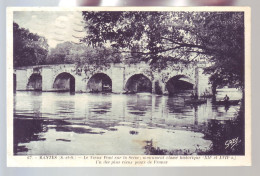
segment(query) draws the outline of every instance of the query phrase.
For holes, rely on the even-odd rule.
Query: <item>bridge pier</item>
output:
[[[122,93],[124,92],[125,76],[125,69],[124,67],[116,66],[112,69],[112,92],[115,93]]]
[[[52,91],[53,87],[53,70],[50,68],[45,68],[43,69],[42,70],[42,91]]]
[[[199,83],[199,69],[197,66],[194,71],[195,71],[194,78],[195,76],[195,81],[194,88],[193,88],[195,92],[195,94],[197,94],[200,98],[200,92],[198,91]]]
[[[166,84],[162,84],[161,87],[163,96],[164,95],[168,95],[168,91],[166,87]]]
[[[155,84],[156,82],[153,78],[152,83],[152,93],[155,94],[156,93]]]
[[[197,92],[199,96],[203,96],[204,94],[205,93],[209,93],[207,94],[212,95],[212,89],[210,84],[209,83],[209,79],[210,75],[203,74],[203,68],[198,68],[196,78],[197,76],[196,80],[197,78]]]
[[[19,70],[21,69],[17,69],[16,72],[16,81],[17,79],[16,86],[16,90],[27,90],[28,77],[27,76],[27,70],[23,69]]]
[[[75,92],[86,92],[86,89],[87,85],[86,80],[85,82],[82,76],[76,75],[75,78]]]

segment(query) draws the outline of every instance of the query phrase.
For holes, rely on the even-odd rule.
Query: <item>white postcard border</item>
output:
[[[251,166],[251,9],[248,7],[233,7],[228,7],[76,7],[70,8],[48,7],[8,7],[6,15],[7,15],[7,41],[6,45],[7,53],[7,73],[6,78],[7,82],[6,86],[7,94],[6,100],[7,104],[7,165],[9,167],[161,167],[184,166]],[[222,156],[210,155],[206,156],[196,155],[179,156],[157,155],[158,156],[150,155],[72,155],[46,155],[38,156],[34,155],[22,156],[14,156],[13,153],[13,78],[13,14],[14,11],[88,11],[86,10],[97,11],[240,11],[245,13],[245,92],[245,156],[228,156],[224,155]]]

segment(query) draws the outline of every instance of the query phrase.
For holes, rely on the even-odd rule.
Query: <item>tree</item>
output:
[[[43,64],[45,63],[48,52],[48,46],[47,41],[45,38],[33,33],[32,33],[28,30],[24,28],[19,27],[18,23],[13,23],[13,47],[14,47],[13,51],[13,55],[14,67],[27,66],[38,65]]]
[[[78,45],[71,42],[66,42],[58,44],[57,45],[56,47],[51,49],[47,58],[47,63],[50,64],[70,64],[75,63],[80,54],[82,54],[86,48],[84,45]]]
[[[111,63],[119,63],[121,58],[119,53],[114,52],[113,48],[102,47],[98,47],[94,48],[86,45],[87,44],[81,44],[70,42],[65,42],[57,45],[55,48],[51,49],[51,50],[47,58],[47,63],[50,64],[76,64],[77,68],[77,69],[82,70],[82,68],[85,72],[92,71],[93,71],[97,69],[105,68],[109,67]]]
[[[82,41],[94,47],[108,45],[114,48],[117,52],[126,54],[126,62],[136,62],[145,61],[151,65],[151,67],[159,70],[177,63],[181,63],[185,65],[194,62],[205,60],[211,63],[204,71],[212,75],[211,82],[215,84],[230,84],[244,88],[244,16],[242,12],[141,12],[137,11],[133,12],[123,12],[119,11],[113,12],[89,12],[83,12],[83,16],[86,23],[85,29],[87,30],[87,35]]]

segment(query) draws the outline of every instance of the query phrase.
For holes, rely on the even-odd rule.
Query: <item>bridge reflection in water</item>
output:
[[[120,94],[104,94],[78,93],[74,94],[67,92],[62,93],[52,92],[22,92],[18,91],[14,95],[14,153],[18,155],[29,154],[80,154],[151,154],[147,150],[153,147],[171,151],[175,151],[175,154],[196,154],[197,150],[204,151],[209,150],[212,141],[204,138],[204,133],[207,129],[209,120],[226,120],[233,119],[240,106],[232,106],[227,109],[223,106],[213,106],[209,98],[207,103],[196,107],[184,104],[185,94],[178,94],[172,97],[164,96],[160,96],[148,93],[128,95]]]

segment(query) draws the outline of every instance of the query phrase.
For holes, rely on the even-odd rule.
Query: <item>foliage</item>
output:
[[[77,63],[78,67],[84,67],[85,72],[90,70],[91,69],[93,70],[106,68],[110,66],[110,64],[119,63],[120,63],[120,59],[121,57],[119,53],[115,53],[113,49],[112,48],[102,47],[93,48],[91,47],[87,47],[85,51],[80,55],[80,59],[77,60]]]
[[[120,11],[110,12],[97,12],[90,11],[82,13],[86,24],[87,35],[82,41],[92,46],[97,47],[108,45],[116,49],[117,52],[122,53],[127,56],[124,62],[136,62],[145,61],[150,64],[153,68],[161,69],[173,65],[177,63],[188,64],[192,62],[203,61],[208,61],[212,64],[204,71],[213,75],[211,81],[217,84],[233,84],[243,88],[244,70],[244,32],[243,13],[237,12],[145,12],[124,12]]]
[[[48,54],[47,63],[50,64],[75,64],[77,65],[77,69],[79,70],[83,69],[85,72],[98,69],[107,68],[112,63],[116,63],[120,62],[120,54],[118,53],[113,52],[113,48],[100,47],[92,48],[94,47],[89,47],[84,44],[78,44],[70,42],[65,42],[57,45],[55,48],[51,49],[49,56]]]
[[[84,52],[85,48],[84,45],[80,45],[74,44],[71,42],[65,42],[63,43],[57,44],[57,46],[56,47],[51,49],[47,59],[47,63],[50,64],[70,64],[75,63],[76,60],[79,59],[80,55]]]
[[[29,30],[19,27],[19,25],[15,23],[13,23],[13,47],[14,47],[13,51],[14,67],[24,66],[28,66],[44,64],[45,63],[48,52],[48,46],[47,41],[45,38],[38,35],[30,32]]]
[[[239,13],[229,13],[225,14],[221,14],[212,16],[211,19],[212,22],[207,24],[208,31],[210,31],[210,36],[216,35],[218,37],[212,42],[218,50],[218,51],[211,60],[214,64],[210,67],[208,67],[205,71],[212,74],[211,78],[211,82],[213,82],[218,85],[230,85],[242,88],[244,87],[244,31],[243,14]],[[209,38],[209,42],[213,39]],[[223,18],[226,19],[224,22]]]
[[[235,119],[234,120],[230,120],[224,121],[213,119],[212,120],[208,122],[206,131],[204,131],[205,137],[205,139],[208,139],[212,141],[212,145],[210,149],[206,152],[202,152],[199,154],[208,155],[244,155],[245,153],[245,138],[244,133],[245,135],[244,107],[243,101],[242,104]],[[233,145],[229,145],[231,141],[235,142],[231,144]]]

